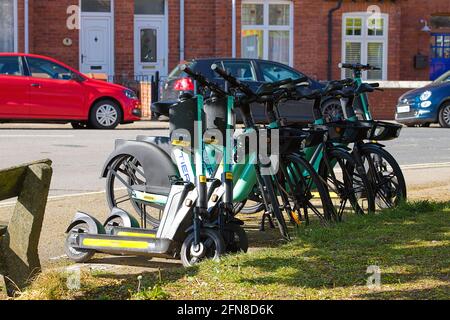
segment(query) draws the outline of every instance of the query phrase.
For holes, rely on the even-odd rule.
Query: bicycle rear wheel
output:
[[[276,221],[281,234],[283,238],[289,241],[290,239],[286,222],[282,213],[278,199],[274,189],[274,181],[272,180],[272,176],[266,175],[262,176],[258,171],[257,176],[258,181],[262,194],[263,192],[264,203],[268,212],[272,214]]]
[[[123,182],[125,182],[129,185],[135,187],[144,187],[150,181],[146,181],[145,175],[142,167],[137,159],[131,156],[124,156],[119,158],[113,163],[109,169],[106,180],[106,191],[107,201],[110,208],[118,207],[130,213],[135,213],[142,220],[156,228],[159,226],[164,208],[164,206],[153,204],[145,204],[137,201],[132,198],[132,193]]]

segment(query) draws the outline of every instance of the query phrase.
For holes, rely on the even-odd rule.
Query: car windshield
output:
[[[434,83],[439,83],[450,82],[450,71],[449,71],[445,73],[435,80]]]

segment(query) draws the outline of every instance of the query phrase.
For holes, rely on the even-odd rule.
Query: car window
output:
[[[265,82],[274,82],[291,78],[292,80],[298,79],[303,76],[303,75],[292,70],[276,64],[261,62],[263,63],[259,63],[259,66]]]
[[[69,70],[53,62],[44,59],[36,58],[27,58],[28,64],[30,71],[32,77],[38,78],[49,79],[66,80],[70,80],[72,72]]]
[[[182,63],[175,67],[172,71],[168,76],[167,78],[170,79],[177,79],[182,77],[186,77],[187,75],[181,70],[181,66],[182,66],[185,64],[190,68],[193,69],[195,68],[195,63],[193,62],[186,62],[186,63]]]
[[[256,73],[255,72],[252,63],[249,61],[223,61],[223,66],[226,71],[239,80],[244,81],[257,81]]]
[[[5,57],[0,57],[0,75],[17,76],[21,76],[23,75],[21,65],[19,62],[19,57],[15,56],[3,56]]]

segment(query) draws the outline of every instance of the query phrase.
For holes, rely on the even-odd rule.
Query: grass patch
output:
[[[42,274],[20,298],[25,299],[217,299],[450,299],[450,203],[437,203],[425,201],[405,204],[395,210],[387,210],[377,215],[350,218],[341,224],[330,227],[313,226],[300,228],[296,239],[288,244],[247,254],[234,255],[223,258],[220,262],[209,261],[189,269],[164,270],[160,272],[144,274],[139,279],[129,275],[82,273],[81,290],[71,291],[66,287],[67,277],[53,272]],[[378,266],[381,272],[381,287],[369,289],[367,283],[369,266]]]

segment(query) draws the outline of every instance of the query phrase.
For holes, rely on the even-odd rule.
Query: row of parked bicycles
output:
[[[106,162],[102,175],[107,180],[107,200],[112,210],[104,224],[87,213],[78,212],[67,230],[66,249],[68,257],[77,262],[86,262],[97,252],[116,254],[131,254],[181,259],[185,266],[191,266],[205,259],[215,259],[227,253],[246,252],[249,245],[243,221],[238,218],[240,214],[255,214],[261,212],[261,231],[267,226],[278,228],[283,239],[288,240],[295,236],[296,226],[313,223],[328,225],[342,221],[351,214],[372,214],[381,209],[394,207],[407,198],[406,184],[400,166],[380,142],[398,138],[402,127],[396,124],[372,120],[367,94],[380,89],[377,83],[364,83],[361,79],[362,71],[377,69],[371,65],[341,64],[342,68],[353,70],[353,78],[328,82],[322,89],[312,89],[307,78],[287,79],[272,83],[263,83],[256,92],[218,65],[213,65],[212,69],[225,85],[220,85],[191,70],[186,64],[181,70],[196,82],[195,93],[184,92],[169,110],[170,137],[156,137],[140,136],[134,141],[118,140],[114,151]],[[314,123],[289,125],[280,115],[277,105],[286,100],[296,101],[303,99],[313,100]],[[330,120],[321,113],[321,100],[331,96],[341,99],[342,118]],[[265,106],[268,124],[258,126],[252,117],[251,106],[254,102]],[[244,127],[237,130],[235,112],[240,112]]]

